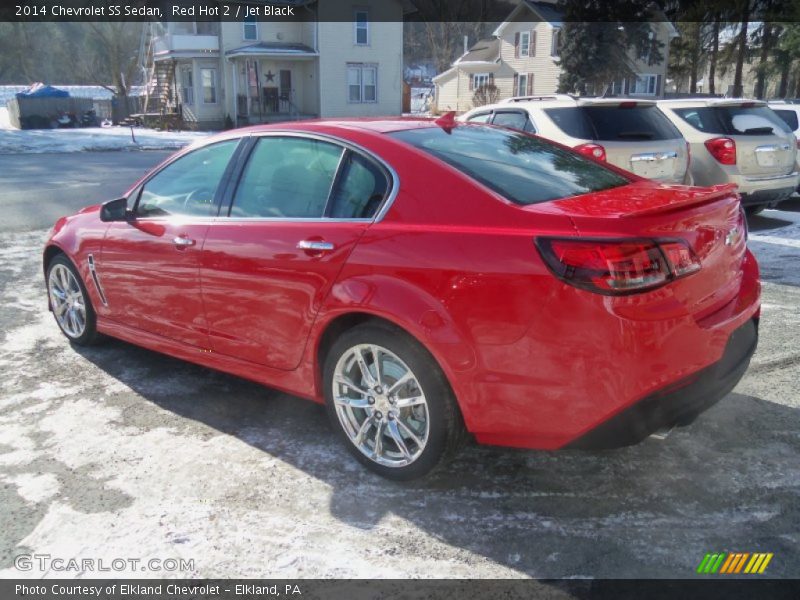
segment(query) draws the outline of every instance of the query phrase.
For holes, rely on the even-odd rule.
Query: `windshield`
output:
[[[749,106],[722,106],[715,107],[677,108],[673,111],[695,129],[707,133],[729,135],[784,135],[791,132],[787,124],[770,108],[762,106],[755,107]]]
[[[512,201],[519,204],[526,205],[627,185],[628,179],[574,152],[560,148],[539,138],[515,131],[480,125],[462,125],[447,131],[438,127],[399,131],[389,135],[431,154]]]
[[[557,126],[568,135],[576,138],[597,141],[617,141],[664,140],[679,139],[682,135],[655,106],[594,106],[551,108],[543,110]]]

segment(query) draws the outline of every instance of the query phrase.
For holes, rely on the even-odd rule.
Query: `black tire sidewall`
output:
[[[62,265],[69,269],[77,281],[85,302],[86,310],[86,323],[83,334],[76,338],[70,336],[62,329],[60,324],[56,318],[56,322],[63,335],[72,343],[82,346],[90,345],[98,340],[98,334],[96,328],[96,314],[92,302],[82,278],[73,263],[64,254],[59,254],[52,259],[48,265],[46,275],[46,281],[48,296],[48,303],[50,303],[50,275],[53,268],[57,265]]]
[[[415,340],[403,332],[382,324],[362,324],[344,332],[332,346],[325,359],[322,379],[326,408],[332,425],[350,452],[363,464],[373,471],[387,478],[402,481],[418,478],[428,473],[439,465],[446,456],[461,423],[452,392],[435,359]],[[394,353],[412,370],[427,399],[429,423],[429,435],[425,448],[419,458],[409,465],[401,467],[389,467],[376,463],[362,453],[352,442],[340,422],[334,405],[332,385],[335,367],[342,354],[358,344],[372,344],[384,347]]]

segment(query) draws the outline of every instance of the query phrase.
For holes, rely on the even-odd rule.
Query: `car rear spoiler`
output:
[[[713,203],[721,199],[734,196],[738,198],[738,185],[731,183],[727,183],[703,188],[693,188],[697,192],[688,194],[676,195],[677,199],[673,202],[665,203],[649,206],[644,206],[640,208],[632,210],[627,216],[645,216],[668,213]]]

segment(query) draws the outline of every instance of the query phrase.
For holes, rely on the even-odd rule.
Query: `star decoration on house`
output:
[[[265,75],[265,78],[267,82],[273,82],[274,80],[275,74],[272,73],[269,69]]]

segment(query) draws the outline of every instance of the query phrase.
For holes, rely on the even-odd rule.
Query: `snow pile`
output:
[[[15,130],[9,124],[6,108],[0,108],[0,154],[11,154],[66,153],[88,151],[131,150],[169,150],[178,149],[190,143],[208,136],[210,132],[171,132],[140,128],[133,128],[135,142],[131,135],[131,129],[127,127],[37,130]]]

